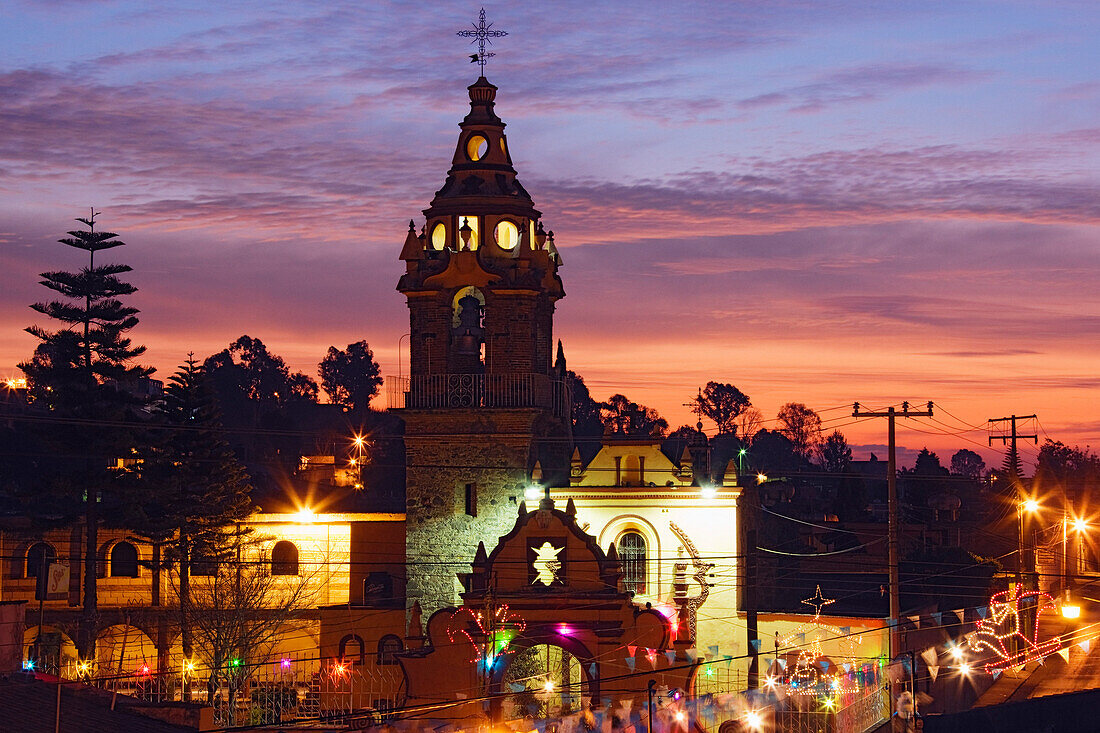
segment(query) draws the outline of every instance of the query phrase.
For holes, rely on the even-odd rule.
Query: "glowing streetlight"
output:
[[[959,665],[958,669],[961,675],[967,676],[971,673],[972,669],[971,665],[968,663],[964,663]]]
[[[363,487],[362,478],[362,468],[365,445],[365,438],[361,435],[354,435],[352,440],[353,446],[357,452],[356,457],[349,459],[349,464],[353,464],[356,468],[356,480],[354,488],[361,491]]]
[[[543,686],[543,690],[548,693],[554,692],[555,687],[553,681],[548,679]]]
[[[757,477],[758,484],[762,484],[768,480],[768,476],[762,472],[757,474],[756,479]]]
[[[744,714],[744,722],[749,729],[753,731],[762,731],[764,723],[763,717],[759,711],[751,709]]]
[[[1084,519],[1080,518],[1076,518],[1073,522],[1073,526],[1075,531],[1080,532],[1084,532],[1088,527],[1088,523]]]
[[[1030,513],[1034,513],[1038,511],[1040,507],[1039,502],[1033,499],[1028,499],[1023,502],[1023,509]]]

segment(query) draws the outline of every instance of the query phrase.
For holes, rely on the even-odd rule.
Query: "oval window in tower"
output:
[[[497,245],[504,250],[511,250],[515,248],[518,243],[518,238],[519,234],[517,226],[512,221],[502,220],[496,225],[495,232],[495,237]]]
[[[445,224],[440,222],[433,227],[431,237],[431,244],[433,248],[438,251],[441,251],[445,248],[447,239],[447,232]]]
[[[502,154],[507,158],[507,152],[505,140],[503,136],[502,136],[499,141]]]
[[[467,142],[466,148],[467,156],[471,161],[478,161],[482,159],[488,150],[488,142],[485,137],[478,135],[473,135]]]

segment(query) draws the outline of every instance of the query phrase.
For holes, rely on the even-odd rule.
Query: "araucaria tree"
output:
[[[63,325],[55,332],[36,325],[25,329],[40,340],[31,360],[19,365],[27,377],[32,398],[61,417],[74,420],[51,430],[49,437],[68,459],[44,478],[46,487],[37,504],[42,513],[58,521],[84,520],[83,600],[78,649],[83,658],[90,658],[94,652],[97,605],[98,528],[113,498],[112,488],[120,484],[120,471],[107,466],[132,452],[133,434],[123,427],[142,403],[134,384],[154,371],[133,363],[146,349],[135,345],[124,335],[138,323],[138,309],[124,305],[120,298],[136,292],[136,288],[118,277],[132,269],[123,264],[96,264],[96,253],[125,244],[114,233],[95,230],[96,214],[93,209],[89,217],[76,219],[87,228],[70,232],[58,242],[88,253],[88,264],[76,272],[56,271],[41,273],[41,284],[64,298],[32,305],[34,310]]]
[[[182,650],[185,658],[191,661],[194,647],[191,620],[190,566],[194,558],[215,559],[234,534],[235,523],[245,519],[253,510],[248,481],[245,471],[222,436],[220,420],[213,393],[202,366],[190,354],[188,359],[170,379],[159,407],[157,437],[149,448],[142,474],[145,489],[135,525],[139,534],[151,541],[157,550],[154,571],[170,566],[178,568],[177,588]]]
[[[321,378],[321,385],[332,402],[345,408],[358,411],[368,409],[371,400],[377,393],[382,382],[379,365],[374,361],[373,353],[365,340],[348,344],[346,350],[339,350],[331,345],[325,357],[319,364],[318,373]]]

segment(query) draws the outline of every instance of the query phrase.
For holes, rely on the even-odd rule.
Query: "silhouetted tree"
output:
[[[205,370],[224,385],[236,389],[249,399],[261,403],[283,403],[296,399],[315,400],[318,393],[318,387],[313,379],[301,372],[291,374],[284,360],[280,357],[270,353],[261,340],[242,335],[226,349],[208,358],[204,365]]]
[[[911,473],[918,476],[937,477],[942,477],[948,475],[948,470],[943,467],[937,454],[925,447],[921,449],[916,458]]]
[[[85,524],[83,559],[83,604],[77,648],[84,659],[94,654],[97,605],[98,528],[112,499],[111,490],[120,486],[120,470],[107,467],[128,454],[133,446],[133,432],[118,426],[132,419],[143,402],[135,385],[154,371],[132,363],[146,348],[134,345],[125,334],[138,324],[137,309],[123,304],[119,298],[136,292],[136,288],[118,277],[133,268],[119,264],[96,264],[96,253],[124,245],[115,233],[95,230],[97,212],[92,211],[89,217],[76,219],[87,229],[71,231],[58,242],[88,253],[88,265],[76,272],[56,271],[41,273],[41,284],[65,299],[33,304],[32,309],[64,325],[59,331],[49,331],[36,325],[25,329],[40,340],[31,361],[18,365],[27,374],[30,396],[60,416],[94,423],[52,425],[47,439],[58,452],[69,457],[61,467],[50,468],[32,508],[65,523],[82,516]]]
[[[579,448],[583,460],[589,460],[598,452],[605,425],[601,418],[600,403],[593,399],[582,377],[569,369],[566,373],[566,381],[571,385],[572,407],[572,423],[574,444]]]
[[[762,472],[774,478],[795,473],[803,466],[804,460],[801,455],[796,452],[790,439],[780,432],[763,429],[757,432],[752,442],[749,454],[751,470],[757,472]]]
[[[952,455],[950,462],[950,470],[951,474],[967,478],[975,481],[979,481],[985,471],[986,466],[984,461],[981,456],[977,453],[968,449],[961,449]]]
[[[632,437],[662,437],[668,429],[668,423],[655,410],[631,401],[622,394],[616,394],[600,405],[602,421],[607,432],[615,433]]]
[[[164,567],[178,567],[178,590],[182,650],[185,658],[191,660],[193,651],[190,604],[190,568],[193,557],[216,559],[219,548],[224,548],[234,534],[234,523],[244,519],[253,511],[247,475],[220,433],[221,424],[213,393],[201,366],[190,354],[188,360],[169,380],[157,414],[162,428],[145,459],[142,475],[146,489],[134,527],[139,535],[163,550],[155,560],[154,571],[158,573]]]
[[[809,459],[821,442],[822,423],[820,418],[816,412],[802,403],[791,402],[784,405],[780,410],[777,416],[779,430],[791,443],[793,450],[801,457]]]
[[[1035,481],[1043,490],[1065,491],[1069,499],[1074,500],[1093,491],[1100,483],[1100,458],[1086,448],[1070,447],[1060,441],[1047,439],[1040,448],[1036,464]],[[1086,507],[1077,507],[1078,512]]]
[[[902,469],[899,473],[901,492],[905,500],[913,507],[922,510],[930,505],[928,501],[939,495],[953,493],[951,484],[947,479],[950,472],[941,465],[938,455],[925,447],[918,454],[912,469]]]
[[[821,449],[822,464],[825,471],[832,473],[845,473],[850,470],[852,459],[852,451],[842,433],[835,431],[824,439]]]
[[[700,393],[692,401],[692,411],[696,414],[711,420],[717,425],[719,434],[737,434],[737,419],[751,404],[750,399],[732,384],[710,381]]]
[[[763,415],[759,410],[754,407],[749,407],[740,414],[736,420],[737,426],[737,434],[744,443],[750,442],[761,428],[763,424]]]
[[[352,410],[367,410],[371,400],[377,393],[382,382],[379,365],[375,362],[373,353],[365,340],[349,344],[344,351],[330,345],[326,355],[318,366],[318,373],[321,378],[321,385],[332,402]]]

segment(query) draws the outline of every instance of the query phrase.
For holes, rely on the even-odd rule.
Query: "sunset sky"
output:
[[[986,418],[1037,412],[1040,435],[1100,448],[1100,5],[1094,2],[791,1],[658,3],[632,2],[509,2],[485,7],[490,20],[511,35],[496,42],[486,75],[499,89],[496,110],[505,121],[515,167],[563,251],[566,291],[555,321],[570,363],[600,399],[619,391],[662,412],[673,426],[696,420],[683,405],[708,379],[735,383],[769,419],[785,401],[805,402],[858,446],[855,457],[884,456],[885,420],[852,420],[852,401],[876,408],[906,400],[939,404],[935,419],[900,421],[898,439],[910,452],[926,445],[947,459],[962,446],[1000,462],[987,446]],[[0,375],[11,375],[36,343],[22,328],[46,321],[26,306],[48,296],[36,273],[84,265],[78,252],[55,243],[92,204],[129,245],[111,256],[132,266],[142,321],[132,334],[163,378],[191,351],[208,356],[244,333],[261,339],[293,367],[313,374],[327,347],[367,339],[387,374],[397,374],[399,337],[409,329],[404,300],[394,289],[403,268],[397,258],[408,226],[443,182],[477,70],[458,31],[469,27],[480,6],[454,3],[4,1],[0,44]]]

